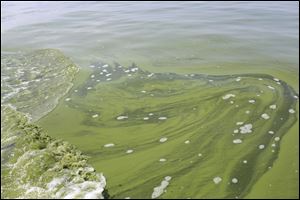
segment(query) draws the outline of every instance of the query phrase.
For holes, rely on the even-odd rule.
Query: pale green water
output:
[[[81,67],[85,68],[95,61],[101,61],[109,63],[117,62],[125,66],[134,62],[140,67],[151,72],[201,73],[227,75],[238,73],[243,78],[240,83],[225,75],[227,81],[206,86],[207,77],[202,82],[195,79],[196,87],[193,87],[194,81],[185,81],[175,80],[173,84],[166,80],[167,73],[153,82],[147,80],[139,82],[139,77],[133,74],[132,78],[113,80],[118,76],[114,71],[112,84],[98,83],[88,79],[88,71],[82,70],[74,83],[81,93],[77,94],[73,90],[65,97],[72,97],[70,102],[61,101],[58,107],[39,122],[50,135],[67,140],[92,157],[91,164],[108,178],[107,187],[112,197],[150,197],[153,187],[158,186],[164,175],[171,175],[172,179],[169,191],[164,197],[233,197],[238,194],[242,197],[297,197],[299,161],[298,124],[298,102],[294,105],[293,95],[299,95],[287,91],[292,90],[282,82],[284,86],[277,85],[272,76],[288,83],[298,94],[299,70],[299,4],[295,2],[144,2],[38,2],[23,3],[10,2],[1,4],[2,11],[1,18],[1,52],[26,51],[43,48],[53,48],[60,49]],[[232,144],[231,133],[233,129],[233,115],[237,121],[243,117],[245,121],[253,122],[255,133],[251,140],[246,138],[244,144],[245,152],[226,148],[209,156],[202,161],[195,161],[194,157],[198,157],[195,149],[209,152]],[[239,166],[245,156],[256,155],[257,147],[261,142],[270,143],[273,138],[264,135],[267,129],[278,129],[280,140],[280,150],[270,153],[271,144],[267,146],[268,151],[252,158],[256,161],[249,164],[251,172]],[[171,117],[165,124],[150,120],[150,126],[139,121],[146,110],[150,112],[152,108]],[[219,97],[228,89],[232,89],[238,94],[237,102],[242,108],[232,111],[229,104],[219,104]],[[210,143],[209,147],[202,147],[192,142],[194,140],[209,142],[212,136],[210,130],[217,134],[219,129],[230,133],[217,143]],[[266,108],[271,114],[269,106],[275,102],[279,108],[267,125],[262,122],[260,116]],[[220,110],[225,113],[214,120],[205,120],[200,124],[194,124],[190,131],[181,131],[182,127],[188,125],[196,119],[208,118]],[[196,100],[212,96],[214,100],[201,101],[200,105],[210,110],[194,114],[190,106],[198,104]],[[125,128],[114,119],[124,111],[132,114],[128,123],[124,122]],[[157,160],[162,156],[170,156],[171,165],[167,162],[167,168],[159,168]],[[226,185],[226,181],[230,181],[232,175],[239,176],[240,181],[236,188]],[[219,188],[214,186],[212,179],[219,172],[224,180]],[[159,147],[158,139],[168,132],[170,143]],[[141,96],[141,89],[152,91],[159,97],[150,98]],[[103,149],[103,144],[116,142],[116,148],[111,151]],[[248,106],[257,112],[245,118],[245,110]],[[128,158],[122,154],[130,147],[136,151]],[[190,137],[192,145],[186,149],[180,145]],[[279,92],[275,95],[266,87],[269,83]],[[297,115],[292,116],[286,111],[290,108],[295,108]],[[206,126],[203,133],[197,134],[198,129],[201,124]],[[246,102],[251,98],[255,98],[258,104],[252,105]],[[84,86],[95,86],[89,93]],[[259,88],[266,95],[256,96]],[[99,118],[93,119],[94,112],[99,112]],[[185,173],[184,169],[194,168],[189,173]],[[96,78],[103,79],[102,75],[97,72]],[[265,77],[262,82],[257,81],[259,77]],[[221,166],[226,163],[226,172]],[[175,129],[169,134],[168,128]],[[162,170],[156,173],[152,169]],[[178,113],[177,108],[184,109]],[[128,179],[133,180],[127,185]],[[139,137],[141,131],[144,135]],[[189,83],[184,87],[179,86]],[[184,189],[188,185],[193,185]]]
[[[102,60],[108,62],[115,61],[124,64],[134,62],[148,68],[159,70],[165,68],[182,71],[197,68],[205,68],[209,67],[214,71],[219,71],[212,69],[218,66],[222,69],[232,67],[238,71],[247,68],[277,69],[290,71],[298,74],[299,70],[299,30],[299,14],[298,10],[299,6],[298,2],[165,2],[41,2],[22,3],[10,2],[1,3],[2,10],[1,19],[1,45],[2,51],[15,51],[40,48],[59,48],[82,66],[89,64],[91,60]]]

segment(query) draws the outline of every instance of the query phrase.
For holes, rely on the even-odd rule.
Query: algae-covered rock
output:
[[[2,106],[1,113],[2,136],[1,141],[2,154],[5,159],[1,163],[1,198],[104,198],[102,193],[106,184],[105,177],[101,174],[97,173],[92,167],[87,164],[87,157],[70,144],[64,141],[56,140],[50,137],[38,126],[29,122],[25,115],[8,106]],[[11,145],[15,148],[10,149]]]
[[[102,194],[106,183],[105,178],[101,173],[96,173],[94,169],[87,164],[87,157],[70,144],[60,140],[55,140],[45,133],[42,128],[31,122],[38,120],[52,110],[57,104],[59,99],[66,94],[72,86],[72,81],[78,69],[76,65],[59,51],[51,49],[45,49],[23,54],[23,53],[1,55],[1,198],[103,198],[108,193]]]

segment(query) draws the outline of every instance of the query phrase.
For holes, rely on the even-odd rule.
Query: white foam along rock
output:
[[[234,94],[227,94],[221,98],[224,100],[226,100],[232,97],[236,97],[235,96]]]

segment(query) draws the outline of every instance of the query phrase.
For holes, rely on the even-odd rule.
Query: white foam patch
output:
[[[133,153],[133,151],[134,150],[130,149],[125,152],[128,154]]]
[[[247,164],[248,161],[247,160],[243,160],[243,163],[246,164]]]
[[[166,137],[164,137],[160,139],[160,140],[158,141],[162,143],[167,141],[169,139]]]
[[[154,75],[154,74],[155,73],[152,73],[146,76],[151,77]]]
[[[238,184],[238,179],[237,178],[233,178],[232,181],[232,183],[236,184],[237,182]]]
[[[254,104],[255,102],[256,101],[252,99],[247,102]]]
[[[245,123],[243,122],[237,122],[236,125],[243,125]]]
[[[118,115],[117,120],[121,120],[128,119],[128,116],[119,116]]]
[[[151,116],[155,115],[152,113],[147,114],[150,116]]]
[[[275,90],[275,88],[269,85],[268,88],[272,90]]]
[[[289,109],[289,113],[294,114],[295,112],[295,110],[293,109]]]
[[[257,147],[260,149],[264,149],[265,147],[266,146],[262,144]]]
[[[70,101],[72,99],[70,98],[66,98],[65,101]]]
[[[97,114],[95,114],[91,116],[93,117],[91,118],[96,118],[100,115]]]
[[[183,143],[188,144],[191,142],[188,140],[187,140]]]
[[[234,144],[238,144],[242,143],[242,140],[240,139],[234,139],[233,142]]]
[[[213,177],[213,181],[215,184],[219,184],[222,180],[222,178],[220,177],[215,177],[214,179]]]
[[[96,75],[91,75],[91,78],[94,78],[95,76]]]
[[[268,131],[269,134],[273,135],[274,133],[274,131]]]
[[[108,67],[108,64],[106,64],[101,67],[106,68]]]
[[[235,96],[234,94],[227,94],[221,98],[224,100],[226,100],[232,97],[236,97]]]
[[[280,139],[280,137],[275,137],[274,139],[275,141],[279,141]]]
[[[112,143],[108,143],[110,144],[105,144],[104,147],[114,147],[116,145]]]
[[[166,176],[159,186],[158,186],[153,189],[153,192],[151,196],[152,199],[158,198],[160,196],[165,192],[166,192],[166,189],[169,184],[169,183],[172,178],[171,176]]]
[[[166,162],[167,160],[168,159],[162,158],[158,160],[161,162]]]
[[[157,119],[162,120],[166,120],[168,118],[166,117],[160,117]]]
[[[251,124],[245,124],[245,125],[240,127],[239,130],[240,128],[240,133],[242,134],[251,133],[252,131],[253,125]]]
[[[236,80],[238,83],[241,79],[241,77],[237,77]]]
[[[274,104],[272,105],[270,105],[269,108],[272,109],[276,109],[278,107]]]
[[[232,132],[237,133],[240,131],[237,129],[236,129]]]
[[[264,113],[261,115],[262,118],[266,120],[270,118],[270,116],[268,114]]]
[[[248,110],[244,112],[247,114],[249,114],[251,112]]]
[[[149,120],[149,117],[144,117],[143,120]]]

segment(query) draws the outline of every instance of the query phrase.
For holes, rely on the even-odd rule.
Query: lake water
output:
[[[162,192],[163,197],[178,198],[200,197],[205,198],[229,198],[244,197],[248,198],[297,197],[299,190],[299,141],[299,121],[297,116],[299,108],[299,2],[179,2],[1,2],[1,53],[29,52],[38,49],[52,48],[60,50],[81,68],[73,83],[73,88],[65,95],[65,86],[61,82],[70,81],[72,76],[61,73],[58,77],[54,69],[59,71],[60,64],[49,58],[43,61],[43,50],[31,60],[38,62],[33,69],[28,61],[14,69],[14,63],[1,58],[1,70],[5,75],[1,76],[1,100],[18,95],[19,91],[27,93],[4,103],[11,103],[16,106],[20,98],[22,108],[30,110],[42,101],[41,110],[48,111],[58,105],[55,109],[37,122],[52,137],[62,139],[76,145],[83,153],[90,156],[90,163],[99,172],[103,172],[108,181],[106,187],[112,198],[143,198],[157,195],[154,188],[165,183],[169,192]],[[50,99],[64,96],[59,102],[53,101],[50,107],[44,106]],[[28,80],[10,80],[23,74],[27,75]],[[49,50],[48,56],[61,56],[59,52]],[[28,92],[27,84],[39,91]],[[247,135],[235,134],[246,128]],[[41,115],[39,106],[32,112]],[[121,64],[114,68],[106,65],[115,63]],[[133,63],[137,64],[130,68],[123,68]],[[30,99],[27,95],[39,94]]]
[[[93,60],[101,60],[107,62],[118,62],[125,65],[134,62],[144,67],[154,70],[169,70],[187,71],[195,68],[201,72],[209,72],[216,73],[230,69],[237,72],[254,68],[257,72],[260,68],[285,70],[298,74],[299,70],[299,6],[298,2],[5,2],[0,4],[2,9],[1,22],[1,51],[16,51],[43,48],[56,48],[60,49],[83,67],[87,65]]]

